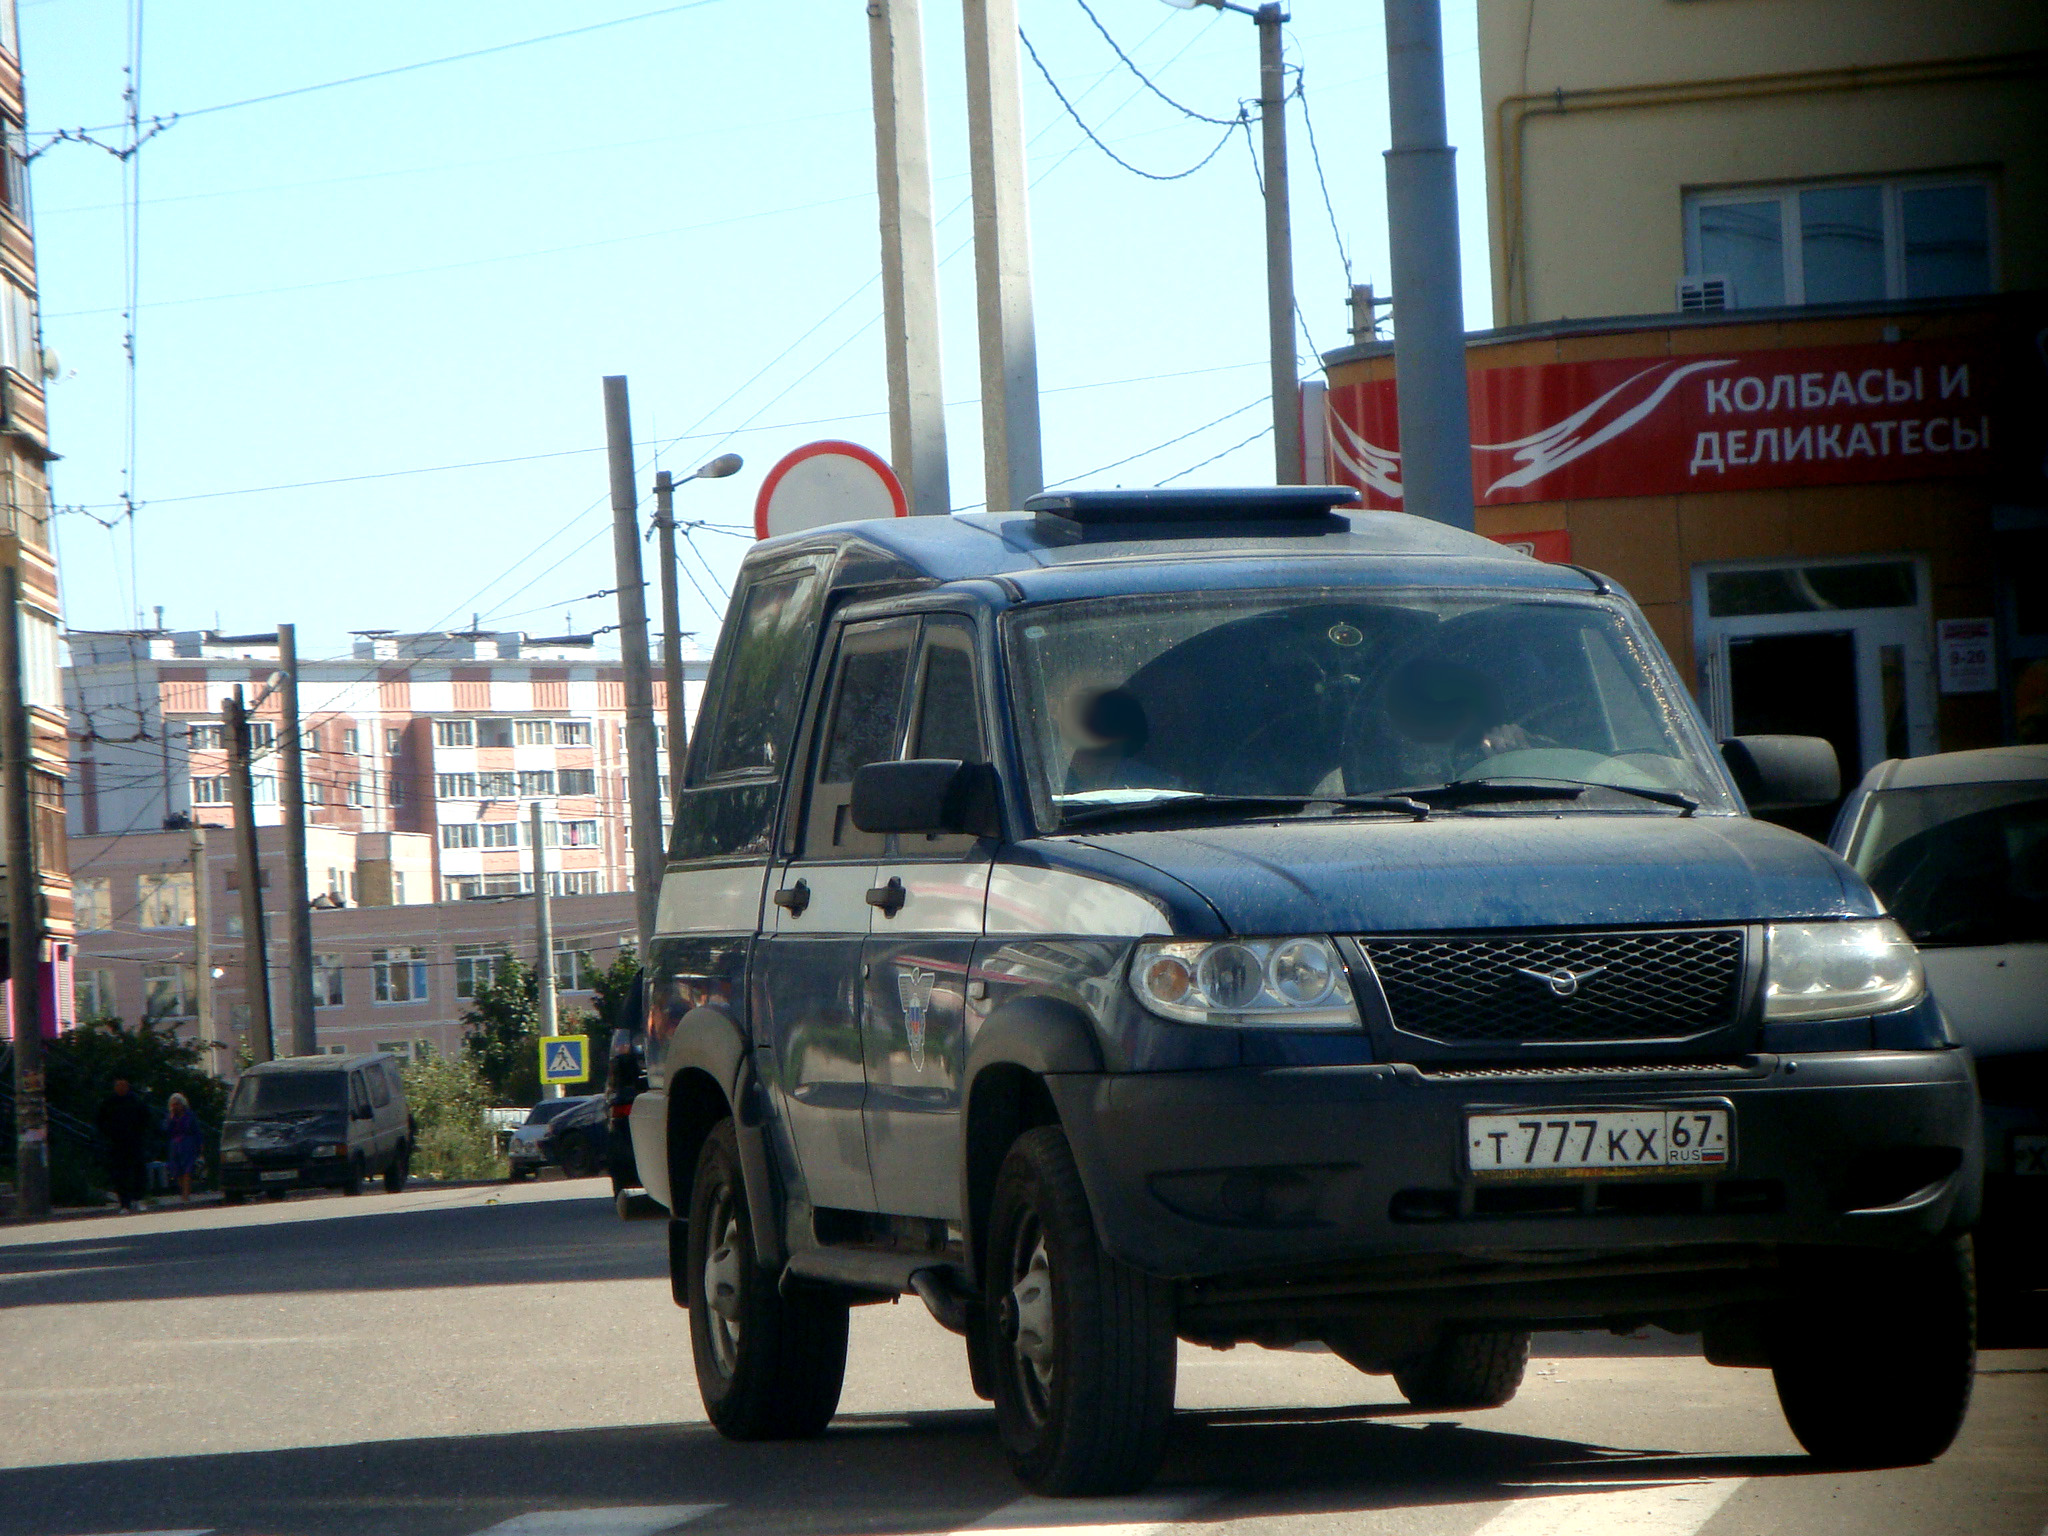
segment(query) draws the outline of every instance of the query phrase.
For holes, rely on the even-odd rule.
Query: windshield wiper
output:
[[[1103,821],[1176,812],[1186,808],[1200,811],[1295,810],[1318,805],[1333,805],[1352,810],[1398,812],[1419,820],[1426,819],[1433,808],[1422,800],[1402,793],[1364,796],[1330,795],[1297,796],[1244,794],[1193,794],[1169,792],[1156,799],[1064,808],[1061,813],[1061,828]]]
[[[1678,791],[1597,781],[1545,780],[1530,778],[1457,780],[1434,786],[1409,787],[1391,793],[1400,796],[1411,796],[1434,805],[1451,807],[1492,802],[1578,799],[1588,789],[1611,790],[1680,809],[1684,815],[1692,815],[1699,807],[1699,801]]]

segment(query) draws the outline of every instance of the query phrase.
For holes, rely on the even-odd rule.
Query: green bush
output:
[[[489,1083],[468,1056],[432,1056],[403,1067],[408,1106],[419,1130],[411,1170],[421,1177],[449,1180],[504,1178],[508,1168],[498,1153],[495,1136],[484,1114],[495,1098]]]

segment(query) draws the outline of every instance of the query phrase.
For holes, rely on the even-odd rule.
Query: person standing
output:
[[[201,1126],[183,1093],[172,1093],[163,1127],[168,1143],[168,1171],[177,1182],[183,1202],[189,1204],[192,1197],[192,1184],[203,1145]]]
[[[108,1169],[122,1211],[138,1209],[146,1182],[146,1141],[152,1126],[152,1116],[126,1077],[116,1078],[111,1094],[99,1105],[95,1124],[105,1146]]]

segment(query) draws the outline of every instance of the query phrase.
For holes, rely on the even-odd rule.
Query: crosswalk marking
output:
[[[491,1526],[477,1536],[656,1536],[721,1508],[719,1504],[636,1506],[529,1512]]]
[[[1106,1499],[1061,1499],[1025,1496],[959,1529],[963,1532],[1000,1532],[1007,1536],[1153,1536],[1185,1518],[1218,1496],[1215,1491],[1158,1493]]]
[[[1739,1478],[1665,1483],[1651,1487],[1631,1486],[1553,1494],[1540,1487],[1521,1490],[1515,1501],[1478,1527],[1471,1536],[1583,1536],[1591,1532],[1626,1531],[1631,1536],[1693,1536],[1727,1501],[1744,1480]]]

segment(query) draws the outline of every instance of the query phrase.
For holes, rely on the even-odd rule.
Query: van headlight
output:
[[[1359,1015],[1342,960],[1331,941],[1318,935],[1262,939],[1144,941],[1136,947],[1130,972],[1132,989],[1144,1007],[1166,1018],[1188,1023],[1273,1028],[1325,1028],[1358,1027]]]
[[[1894,1011],[1916,1003],[1925,993],[1924,972],[1916,949],[1902,929],[1890,919],[1815,923],[1775,923],[1768,926],[1764,986],[1764,1018],[1776,1021],[1821,1021]]]
[[[223,1163],[245,1163],[249,1161],[249,1156],[247,1152],[239,1148],[224,1148],[220,1157]]]

